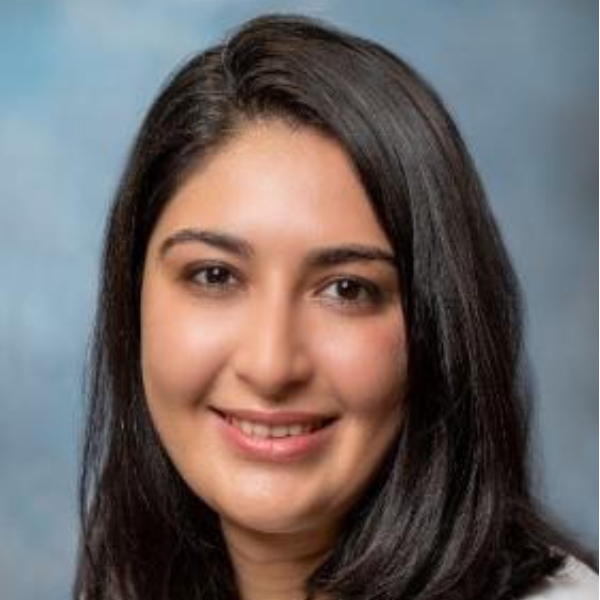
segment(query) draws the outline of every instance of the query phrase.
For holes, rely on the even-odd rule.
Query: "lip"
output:
[[[237,418],[241,420],[245,420],[272,426],[279,425],[306,424],[314,423],[322,421],[331,421],[337,418],[336,415],[293,411],[278,411],[272,412],[244,409],[223,409],[215,407],[210,408],[219,414]]]
[[[232,424],[228,422],[226,417],[218,411],[212,410],[216,425],[226,442],[242,457],[260,461],[275,463],[287,463],[311,457],[323,450],[331,439],[335,429],[335,420],[316,431],[299,435],[280,438],[254,438],[247,435]],[[314,415],[310,419],[314,421]],[[284,413],[289,415],[294,413]]]

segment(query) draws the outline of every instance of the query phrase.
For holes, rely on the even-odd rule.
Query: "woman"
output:
[[[74,595],[87,600],[274,599],[506,600],[516,598],[591,598],[597,588],[595,574],[573,556],[576,551],[545,519],[530,493],[526,461],[528,393],[522,367],[519,287],[467,150],[438,97],[410,67],[380,46],[305,17],[266,15],[244,24],[226,43],[209,49],[182,66],[160,94],[142,125],[109,218],[89,383],[90,402],[81,479],[82,542]]]

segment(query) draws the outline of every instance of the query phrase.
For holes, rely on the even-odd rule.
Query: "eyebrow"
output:
[[[311,250],[304,259],[303,264],[310,268],[321,268],[353,262],[360,262],[383,261],[396,267],[396,260],[393,254],[379,247],[355,243],[344,244],[344,245],[328,247],[318,247]],[[167,237],[159,246],[158,257],[163,260],[171,248],[181,244],[196,243],[202,243],[245,258],[252,258],[255,254],[253,247],[248,241],[233,235],[218,230],[204,230],[193,228],[184,228]]]

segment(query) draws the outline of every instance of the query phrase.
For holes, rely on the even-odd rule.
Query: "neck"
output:
[[[332,546],[335,531],[322,528],[290,533],[268,533],[256,531],[222,519],[222,529],[236,574],[238,587],[242,600],[306,600],[305,585],[307,578],[325,559]]]

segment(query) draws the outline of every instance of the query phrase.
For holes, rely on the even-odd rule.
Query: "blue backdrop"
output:
[[[13,600],[65,600],[71,583],[76,537],[75,504],[78,438],[81,421],[81,368],[94,306],[103,221],[129,145],[145,111],[162,81],[185,57],[217,40],[240,21],[267,10],[297,11],[319,16],[387,45],[417,67],[441,93],[462,130],[479,167],[523,285],[527,303],[528,346],[536,381],[537,405],[535,454],[538,465],[537,491],[578,537],[597,550],[598,513],[597,266],[597,4],[581,0],[410,0],[304,0],[271,2],[240,0],[51,1],[3,0],[0,4],[0,580],[0,597]]]

